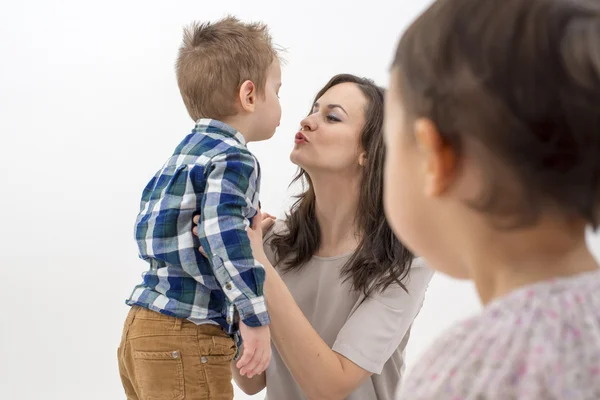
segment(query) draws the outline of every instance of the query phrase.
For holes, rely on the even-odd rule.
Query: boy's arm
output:
[[[268,325],[270,322],[263,293],[265,274],[264,267],[254,259],[246,229],[250,225],[246,216],[254,217],[258,211],[252,204],[259,180],[258,175],[258,167],[254,157],[249,154],[239,152],[231,154],[223,154],[212,158],[203,199],[198,233],[201,245],[206,252],[214,273],[226,296],[236,307],[242,320],[247,326],[254,327]]]

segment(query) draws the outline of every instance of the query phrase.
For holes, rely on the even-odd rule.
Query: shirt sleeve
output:
[[[427,267],[422,259],[418,258],[413,261],[406,285],[408,293],[395,283],[382,292],[374,293],[364,300],[351,314],[338,335],[332,349],[350,360],[362,368],[374,374],[381,374],[384,365],[401,343],[413,322],[422,305],[427,287],[433,275],[433,271]]]
[[[201,220],[198,226],[200,243],[206,252],[215,276],[227,297],[236,307],[243,322],[247,325],[253,327],[268,325],[270,323],[263,291],[265,276],[264,266],[257,262],[253,255],[246,229],[249,225],[249,218],[253,218],[258,211],[254,205],[259,180],[257,163],[252,155],[240,152],[218,155],[211,160],[204,196],[202,201]]]

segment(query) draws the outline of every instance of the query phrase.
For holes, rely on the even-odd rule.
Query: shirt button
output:
[[[208,361],[206,357],[202,356],[201,359],[201,363],[206,364],[207,362]]]
[[[173,351],[171,355],[173,356],[171,357],[175,359],[179,358],[179,352],[177,351]]]
[[[231,282],[228,282],[225,286],[226,289],[228,290],[232,290],[232,286]]]

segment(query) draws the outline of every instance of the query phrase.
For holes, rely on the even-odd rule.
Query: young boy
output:
[[[143,283],[136,287],[127,302],[132,307],[126,321],[118,354],[120,374],[128,398],[184,399],[189,398],[233,399],[230,365],[237,351],[236,339],[240,333],[244,340],[243,362],[247,366],[249,376],[263,372],[270,360],[269,318],[263,295],[264,268],[254,259],[246,230],[259,208],[260,171],[257,160],[246,148],[246,143],[269,139],[279,124],[281,112],[278,96],[281,80],[280,63],[265,24],[244,24],[231,16],[215,23],[193,24],[185,30],[176,66],[178,84],[186,107],[196,126],[145,188],[135,229],[140,257],[149,263],[149,270],[143,274]],[[199,213],[201,218],[198,228],[200,241],[193,239],[192,218]],[[200,245],[207,254],[207,259],[198,252]]]

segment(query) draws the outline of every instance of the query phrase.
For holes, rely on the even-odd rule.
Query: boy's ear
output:
[[[241,106],[243,111],[250,112],[254,112],[256,103],[256,88],[254,83],[250,80],[246,80],[241,86],[239,92],[239,98]]]

